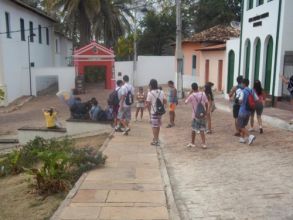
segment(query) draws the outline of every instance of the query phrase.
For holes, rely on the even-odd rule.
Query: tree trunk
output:
[[[91,24],[86,14],[82,4],[80,4],[80,21],[79,25],[80,33],[80,46],[83,46],[88,44],[89,42],[90,44],[91,36]]]

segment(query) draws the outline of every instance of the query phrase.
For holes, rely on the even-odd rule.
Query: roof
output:
[[[223,43],[230,39],[231,38],[236,38],[240,36],[240,30],[236,28],[234,28],[228,25],[218,25],[211,28],[205,30],[201,32],[195,34],[191,37],[183,40],[183,42],[214,42]]]
[[[37,14],[51,21],[56,23],[57,21],[57,20],[53,18],[48,15],[43,11],[35,8],[20,0],[9,0],[12,2],[20,6]]]
[[[196,51],[213,51],[224,50],[226,49],[226,45],[224,44],[218,44],[216,45],[208,46],[197,49]]]

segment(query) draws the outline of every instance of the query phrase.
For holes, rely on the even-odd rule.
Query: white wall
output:
[[[56,75],[44,75],[46,76],[41,75],[40,76],[36,76],[35,78],[36,88],[36,94],[39,94],[37,93],[43,90],[46,89],[52,85],[56,83],[58,83],[58,76]]]
[[[47,19],[36,14],[10,1],[6,1],[0,0],[0,32],[6,32],[5,17],[5,12],[10,13],[10,27],[11,31],[16,31],[20,30],[20,18],[23,18],[25,23],[25,41],[21,41],[21,37],[20,32],[11,33],[11,38],[7,38],[6,34],[1,34],[0,36],[2,45],[3,65],[5,83],[7,87],[7,93],[8,103],[23,95],[29,95],[29,83],[28,60],[28,48],[29,22],[33,21],[34,28],[38,28],[38,24],[44,27],[50,27],[53,23]],[[31,62],[34,62],[36,67],[49,66],[53,65],[53,54],[51,49],[51,45],[46,45],[46,34],[45,29],[42,29],[42,44],[39,43],[38,38],[38,30],[36,29],[33,31],[36,35],[33,42],[30,43],[31,53]],[[50,41],[52,41],[52,28],[49,28],[50,34]]]
[[[187,75],[183,75],[183,89],[189,89],[191,88],[191,84],[198,81],[196,81],[196,76]]]
[[[45,83],[43,83],[44,81],[40,80],[39,77],[43,77],[48,79],[48,85],[50,84],[50,80],[49,79],[56,77],[58,78],[58,87],[60,92],[62,90],[67,91],[71,91],[71,89],[75,88],[75,68],[73,67],[62,67],[58,68],[57,67],[53,68],[33,68],[32,71],[32,91],[33,95],[37,95],[37,88],[40,88],[40,86],[44,88]],[[37,82],[42,83],[42,85],[37,85],[36,86]]]
[[[122,79],[123,75],[129,75],[130,81],[134,80],[134,86],[145,86],[149,84],[150,79],[157,79],[159,84],[166,84],[170,80],[175,80],[175,60],[174,56],[138,56],[137,69],[137,74],[133,77],[133,61],[121,62],[115,62],[115,75],[116,79]],[[118,75],[121,71],[122,75],[120,78]]]

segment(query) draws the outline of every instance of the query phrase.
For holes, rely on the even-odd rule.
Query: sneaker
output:
[[[120,128],[122,127],[116,127],[115,130],[115,132],[122,132],[124,131]]]
[[[244,138],[240,137],[239,142],[240,143],[244,143],[242,144],[246,143],[246,140]]]
[[[174,126],[171,124],[169,124],[165,127],[168,128],[172,128]]]
[[[206,132],[206,134],[211,134],[213,132],[211,130],[207,129]]]
[[[186,145],[186,147],[191,148],[191,147],[195,147],[195,144],[190,143]]]
[[[207,148],[206,144],[203,144],[202,147],[203,149],[207,149]]]
[[[153,146],[160,146],[160,143],[157,141],[152,141],[150,144]]]
[[[248,138],[248,145],[251,145],[254,141],[256,138],[254,135],[250,135]]]
[[[260,134],[263,134],[263,128],[260,128],[259,130]]]

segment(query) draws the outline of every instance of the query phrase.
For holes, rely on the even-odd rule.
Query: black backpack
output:
[[[197,103],[197,107],[195,111],[195,117],[199,119],[200,119],[204,118],[206,114],[206,110],[203,104],[202,105],[202,101],[203,93],[199,102],[198,101],[196,98],[196,96],[193,97],[196,99],[196,100],[198,104]]]
[[[128,90],[125,100],[125,104],[128,105],[132,105],[133,103],[133,96],[131,92],[131,90]]]
[[[111,106],[118,106],[120,101],[118,96],[118,92],[120,89],[120,87],[117,91],[116,88],[109,96],[108,101],[108,105]]]
[[[102,110],[100,110],[97,116],[97,121],[107,121],[108,120],[106,111]]]
[[[156,96],[156,103],[155,102],[156,112],[154,108],[154,111],[157,116],[158,115],[164,115],[166,112],[164,105],[160,99],[159,99],[161,92],[161,90],[159,94],[157,98]],[[155,95],[153,93],[152,94],[155,98]]]

